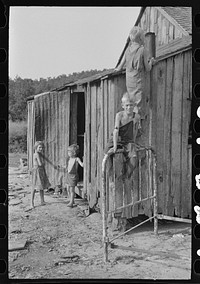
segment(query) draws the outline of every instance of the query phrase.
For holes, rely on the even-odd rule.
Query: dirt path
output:
[[[102,226],[101,215],[98,213],[93,213],[86,218],[78,206],[86,202],[81,199],[76,199],[77,206],[71,209],[66,206],[67,202],[66,198],[55,198],[54,194],[45,193],[45,201],[48,203],[44,206],[39,206],[39,194],[36,194],[36,208],[30,212],[26,212],[30,202],[30,183],[27,174],[20,174],[20,171],[16,168],[9,168],[9,244],[15,244],[19,241],[26,241],[26,247],[22,250],[9,251],[9,278],[33,279],[40,278],[88,279],[100,278],[101,279],[113,278],[136,279],[190,279],[191,275],[191,232],[190,225],[181,223],[164,222],[159,225],[159,236],[155,237],[153,233],[153,223],[149,223],[138,228],[122,238],[113,242],[117,245],[124,246],[134,249],[133,251],[127,250],[109,249],[109,264],[104,264],[103,259],[102,236]]]

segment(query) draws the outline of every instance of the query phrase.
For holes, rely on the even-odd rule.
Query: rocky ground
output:
[[[130,250],[113,249],[109,248],[109,261],[106,265],[103,260],[102,233],[102,222],[100,213],[84,214],[83,207],[87,205],[87,201],[82,199],[76,198],[76,206],[72,208],[67,207],[67,199],[60,196],[56,197],[52,192],[45,193],[45,201],[48,203],[44,206],[40,206],[39,193],[36,194],[35,209],[31,211],[27,211],[30,204],[30,181],[27,173],[22,173],[18,163],[10,163],[9,172],[9,279],[16,279],[116,279],[190,279],[191,275],[191,225],[182,223],[165,221],[159,222],[159,235],[156,237],[153,232],[153,222],[146,223],[128,234],[113,242],[117,245],[130,248]],[[109,231],[110,236],[114,236],[114,232]]]

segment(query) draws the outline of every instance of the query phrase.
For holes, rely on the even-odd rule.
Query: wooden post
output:
[[[149,32],[145,34],[145,45],[148,52],[149,58],[150,58],[154,57],[155,59],[156,53],[156,48],[155,37],[155,33],[151,32]]]
[[[145,44],[148,52],[149,58],[156,57],[156,48],[155,33],[149,32],[145,34]],[[153,109],[152,100],[152,80],[153,78],[151,70],[150,73],[150,100],[149,105],[150,109],[149,110],[149,146],[152,147],[152,122],[153,118],[152,107]],[[149,189],[151,195],[152,187],[152,176],[151,172],[152,156],[152,152],[150,149],[149,154],[148,166],[149,174]],[[153,172],[155,171],[152,171],[155,176],[157,174]],[[157,222],[157,218],[153,220],[155,220],[155,222]],[[157,195],[156,198],[153,200],[157,199]],[[153,165],[154,167],[154,163],[153,161]],[[154,205],[154,209],[155,211],[155,207]],[[155,212],[154,210],[154,214],[155,216]],[[155,196],[155,191],[154,194]],[[155,184],[154,185],[155,187]],[[154,203],[155,205],[155,202]]]

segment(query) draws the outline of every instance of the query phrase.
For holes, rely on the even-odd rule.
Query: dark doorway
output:
[[[77,106],[77,143],[79,146],[80,152],[79,150],[79,155],[78,155],[81,160],[82,161],[83,161],[84,149],[84,141],[85,123],[85,102],[84,93],[78,93]],[[79,166],[78,170],[79,178],[79,182],[83,181],[83,168]]]

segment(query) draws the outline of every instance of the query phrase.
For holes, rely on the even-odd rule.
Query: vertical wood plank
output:
[[[161,30],[162,36],[162,44],[166,44],[167,42],[167,31],[166,22],[169,20],[166,20],[163,16],[162,23],[162,32]]]
[[[90,206],[93,207],[96,202],[96,187],[97,167],[96,163],[97,159],[97,114],[97,92],[95,84],[94,86],[91,86],[91,183],[90,202]]]
[[[108,120],[109,128],[109,138],[112,132],[113,132],[114,126],[114,115],[115,117],[114,109],[115,105],[114,100],[115,95],[114,90],[115,92],[113,81],[110,80],[109,83],[109,122]]]
[[[96,198],[98,198],[98,193],[100,188],[101,178],[100,170],[101,168],[101,145],[101,133],[101,110],[102,112],[101,103],[101,95],[102,97],[101,88],[101,84],[99,81],[96,85],[97,99],[97,127],[96,131],[97,138],[96,136],[97,146],[96,156],[97,156],[96,164],[97,170],[96,168],[97,174],[96,191]]]
[[[84,172],[83,181],[83,188],[84,196],[87,196],[87,192],[88,174],[88,162],[87,158],[88,142],[88,109],[88,86],[85,86],[84,91],[85,110],[85,125],[84,142],[84,155],[83,153],[84,159],[84,165],[83,174]]]
[[[70,104],[70,144],[77,143],[77,108],[78,94],[76,93],[72,93],[70,96],[71,99]]]
[[[59,102],[58,93],[56,93],[55,96],[55,105],[56,103],[55,116],[56,132],[55,141],[54,145],[55,157],[53,163],[54,164],[58,164],[59,148],[60,139],[59,138]],[[57,185],[57,175],[55,175],[55,171],[53,171],[54,173],[54,184]]]
[[[180,185],[181,178],[181,166],[180,168],[181,162],[181,115],[182,93],[183,68],[182,54],[175,56],[174,61],[174,71],[173,90],[172,113],[172,141],[171,164],[171,194],[173,197],[173,203],[175,211],[175,215],[180,216],[180,206],[181,184]]]
[[[87,159],[87,195],[89,199],[90,193],[89,191],[90,187],[91,186],[89,186],[91,182],[91,147],[91,88],[89,83],[88,82],[87,89],[87,124]]]
[[[53,160],[53,138],[54,132],[53,134],[54,125],[53,123],[54,119],[52,111],[53,105],[53,95],[51,92],[49,95],[49,100],[48,104],[49,110],[49,116],[48,120],[49,130],[49,136],[48,134],[49,140],[48,146],[49,152],[48,150],[49,158],[52,162]],[[49,174],[50,181],[53,187],[52,173],[53,175],[52,169],[49,165],[48,169],[49,169],[48,175]]]
[[[161,44],[161,33],[160,29],[162,22],[162,17],[161,13],[158,13],[158,25],[157,23],[158,27],[157,40],[157,45],[160,46]]]
[[[183,218],[188,216],[187,207],[188,197],[189,199],[188,192],[189,183],[188,158],[188,141],[189,127],[190,117],[188,117],[190,106],[190,101],[188,100],[189,96],[189,87],[190,89],[189,83],[188,68],[192,68],[189,65],[189,56],[191,56],[189,52],[185,52],[183,55],[183,77],[182,102],[182,106],[181,137],[181,178],[182,176],[181,183],[181,217]]]
[[[109,116],[108,109],[108,95],[107,84],[107,80],[106,78],[103,82],[103,100],[104,102],[103,106],[104,110],[103,114],[104,126],[104,149],[106,145],[109,137],[108,134],[108,114]]]
[[[97,199],[99,195],[100,196],[101,196],[100,191],[101,193],[102,183],[102,163],[104,155],[104,146],[105,148],[104,141],[105,141],[104,134],[104,110],[105,112],[104,105],[104,87],[103,80],[101,80],[100,89],[100,150],[99,156],[100,158],[98,166],[99,170],[99,177],[100,181],[98,190],[98,194]]]
[[[158,101],[157,97],[159,96],[158,92],[157,87],[158,70],[158,64],[154,65],[151,72],[152,72],[152,76],[151,91],[151,99],[150,103],[152,107],[152,135],[151,140],[152,146],[154,150],[156,149],[156,145],[157,129],[156,125],[157,123],[157,101]]]
[[[165,94],[166,66],[166,62],[165,60],[161,62],[160,62],[157,68],[158,68],[157,89],[158,94],[157,99],[157,137],[156,141],[157,159],[157,167],[158,187],[158,203],[159,205],[158,210],[162,211],[164,206],[164,196],[163,177],[164,173],[163,172],[163,154],[164,148],[163,150],[164,140],[164,119],[165,99]]]
[[[174,38],[174,29],[175,29],[174,25],[170,23],[169,28],[169,42],[173,40]]]
[[[187,194],[188,198],[187,209],[188,215],[191,219],[192,214],[191,201],[191,197],[192,179],[192,146],[190,143],[188,146],[188,162],[189,176],[188,174],[189,185],[187,189]],[[192,50],[190,50],[189,53],[189,66],[188,70],[189,84],[189,100],[190,102],[188,112],[189,122],[189,126],[191,122],[191,111],[192,93]]]
[[[169,43],[169,26],[170,24],[168,20],[166,20],[166,43]]]
[[[120,153],[116,155],[114,155],[113,159],[114,177],[115,196],[114,199],[115,197],[114,209],[119,208],[117,207],[123,206],[124,199],[123,198],[123,190],[124,184],[122,179],[123,163],[123,155],[124,154]],[[122,211],[122,209],[118,210],[116,210],[116,213],[121,213]]]
[[[163,176],[164,198],[164,203],[163,210],[164,214],[168,215],[173,216],[173,210],[171,194],[171,137],[171,131],[172,123],[171,119],[172,107],[172,90],[173,72],[174,68],[173,57],[167,59],[166,83],[165,103],[164,116],[164,147],[163,170],[164,176]]]

